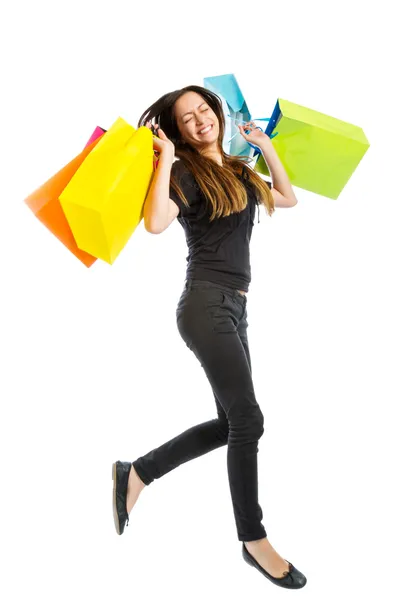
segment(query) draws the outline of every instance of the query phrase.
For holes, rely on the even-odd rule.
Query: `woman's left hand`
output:
[[[248,142],[256,146],[260,147],[260,144],[265,143],[267,139],[270,142],[270,138],[260,128],[255,125],[254,121],[250,121],[243,125],[238,125],[238,128],[243,138]],[[245,130],[250,130],[250,133],[245,133]]]

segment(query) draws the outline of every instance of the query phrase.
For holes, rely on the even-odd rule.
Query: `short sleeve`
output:
[[[189,207],[195,203],[199,195],[199,189],[193,176],[190,172],[184,165],[182,161],[179,159],[173,163],[171,170],[171,176],[174,175],[176,182],[182,191],[189,204]],[[180,210],[178,216],[184,216],[189,212],[188,208],[175,191],[170,184],[169,196],[177,205]]]

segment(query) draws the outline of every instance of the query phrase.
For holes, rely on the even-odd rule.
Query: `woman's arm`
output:
[[[160,233],[168,226],[170,218],[171,203],[169,199],[170,181],[171,170],[173,162],[173,158],[168,155],[161,154],[145,201],[143,215],[145,228],[148,232],[155,233]]]
[[[262,153],[271,175],[272,181],[272,185],[271,192],[274,198],[275,207],[291,207],[297,205],[297,199],[293,191],[293,189],[285,169],[282,164],[270,139],[267,137],[260,142],[259,147]]]
[[[295,206],[297,203],[297,198],[295,203],[291,200],[282,195],[278,190],[273,187],[272,186],[271,191],[274,201],[274,207],[279,207],[286,208]]]

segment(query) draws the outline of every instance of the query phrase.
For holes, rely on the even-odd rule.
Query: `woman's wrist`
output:
[[[172,167],[173,161],[174,163],[174,158],[175,158],[173,153],[165,152],[165,151],[161,153],[160,152],[159,160],[158,158],[160,164],[168,164]]]

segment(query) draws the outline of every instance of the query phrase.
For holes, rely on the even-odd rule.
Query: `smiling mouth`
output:
[[[205,135],[210,132],[213,128],[213,123],[197,133],[199,133],[199,135]]]

